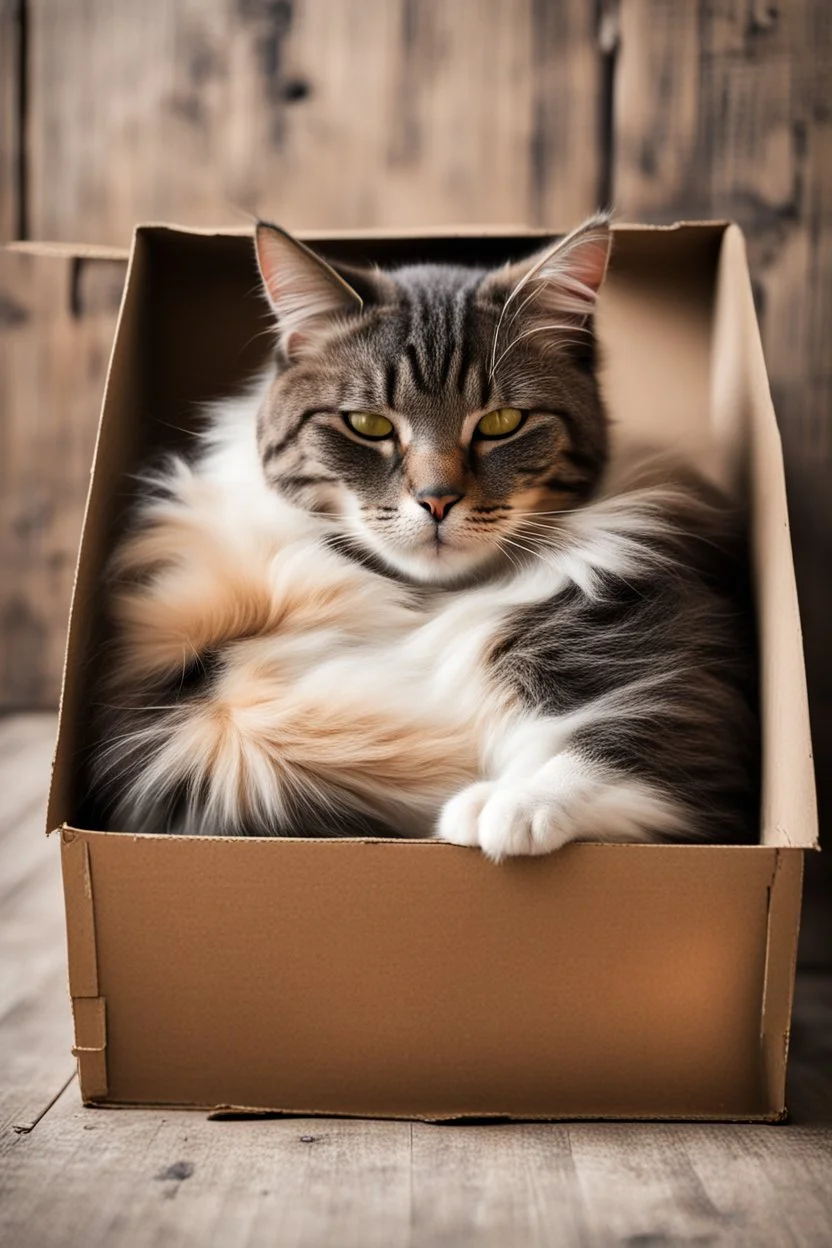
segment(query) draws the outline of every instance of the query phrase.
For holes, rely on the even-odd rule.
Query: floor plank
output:
[[[17,1137],[4,1159],[2,1178],[6,1241],[15,1244],[108,1246],[117,1241],[133,1248],[152,1248],[159,1243],[216,1248],[249,1245],[309,1246],[331,1243],[358,1248],[397,1248],[410,1243],[410,1124],[288,1120],[219,1122],[183,1112],[83,1111],[73,1085],[29,1135]],[[95,1190],[96,1201],[81,1200],[78,1193]],[[42,1198],[45,1183],[49,1190],[48,1202]]]
[[[82,1110],[73,1084],[30,1134],[18,1136],[5,1155],[2,1181],[4,1234],[15,1244],[99,1246],[119,1241],[140,1248],[158,1243],[216,1248],[232,1243],[254,1248],[277,1242],[286,1248],[336,1243],[340,1248],[543,1245],[583,1248],[612,1244],[652,1246],[688,1243],[756,1248],[761,1244],[821,1247],[829,1244],[832,1215],[830,1128],[796,1127],[624,1124],[541,1124],[459,1127],[307,1119],[217,1122],[182,1112]]]
[[[622,1123],[582,1123],[455,1126],[318,1119],[211,1120],[200,1114],[172,1111],[95,1111],[81,1107],[72,1063],[57,845],[43,836],[41,817],[55,717],[29,716],[0,721],[0,1241],[21,1248],[103,1248],[119,1242],[134,1248],[266,1248],[277,1243],[286,1248],[514,1248],[608,1248],[653,1248],[681,1244],[737,1248],[825,1248],[832,1240],[832,975],[805,974],[798,983],[790,1071],[791,1122],[785,1126]]]
[[[44,811],[56,726],[53,714],[30,714],[0,719],[0,1155],[11,1136],[32,1129],[73,1076],[72,1040],[67,993],[58,844],[45,838]]]

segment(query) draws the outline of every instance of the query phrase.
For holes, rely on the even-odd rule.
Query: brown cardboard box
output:
[[[754,1119],[782,1118],[803,851],[815,846],[816,820],[804,673],[780,448],[753,307],[742,236],[735,226],[704,224],[660,229],[620,227],[599,313],[609,403],[619,437],[646,436],[689,454],[701,466],[748,489],[761,648],[764,774],[759,845],[749,847],[573,845],[548,858],[492,864],[473,851],[436,843],[397,841],[322,841],[134,836],[85,828],[81,782],[92,659],[99,636],[99,576],[129,502],[129,474],[151,449],[182,444],[199,402],[231,391],[262,359],[264,317],[248,237],[142,226],[135,237],[104,404],[75,592],[49,819],[61,834],[76,1050],[84,1102],[101,1105],[177,1105],[441,1119],[465,1116]],[[316,240],[328,256],[389,262],[417,256],[491,262],[534,246],[528,235],[496,236],[471,231],[432,237],[351,236]]]

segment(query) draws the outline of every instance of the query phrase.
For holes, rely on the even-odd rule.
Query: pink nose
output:
[[[428,492],[423,492],[416,496],[416,500],[422,508],[429,512],[434,520],[439,524],[443,521],[451,509],[463,496],[461,492],[434,493]]]

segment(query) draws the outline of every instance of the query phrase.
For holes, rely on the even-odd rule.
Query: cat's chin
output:
[[[440,586],[449,588],[464,587],[486,578],[494,571],[499,559],[499,552],[485,550],[474,551],[447,545],[422,547],[410,552],[386,549],[373,551],[383,564],[400,576],[419,584]]]
[[[464,588],[481,582],[500,572],[504,565],[504,558],[499,548],[486,542],[469,544],[456,535],[438,540],[424,535],[404,547],[383,539],[368,526],[354,521],[349,527],[354,557],[360,550],[368,562],[378,570],[414,584],[450,588]]]

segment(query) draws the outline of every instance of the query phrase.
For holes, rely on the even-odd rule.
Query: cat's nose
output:
[[[421,507],[430,513],[432,517],[437,523],[441,523],[446,517],[452,508],[463,496],[462,492],[433,490],[429,489],[421,492],[414,497]]]

